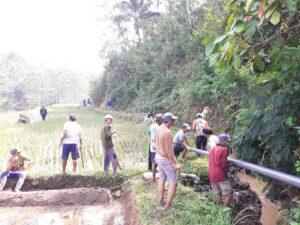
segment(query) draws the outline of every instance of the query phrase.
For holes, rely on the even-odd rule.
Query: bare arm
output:
[[[64,140],[67,136],[66,132],[64,132],[63,135],[60,140],[60,145],[59,146],[61,147],[63,143]]]

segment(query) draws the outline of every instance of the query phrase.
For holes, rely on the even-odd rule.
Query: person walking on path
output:
[[[192,129],[191,128],[189,125],[190,124],[183,124],[181,128],[176,134],[173,140],[174,152],[176,158],[178,158],[181,153],[182,157],[183,158],[184,158],[186,154],[189,149],[189,145],[188,141],[187,132],[188,132]]]
[[[12,148],[10,151],[11,156],[9,160],[8,165],[5,171],[1,174],[0,179],[0,190],[1,192],[4,188],[8,179],[18,179],[17,183],[15,187],[15,192],[19,192],[25,180],[26,176],[26,172],[25,161],[27,161],[31,164],[31,159],[22,155],[20,151],[16,148]]]
[[[204,136],[207,138],[207,150],[209,151],[218,144],[219,140],[219,137],[213,134],[213,133],[212,129],[208,127],[209,128],[204,128],[203,131]]]
[[[164,207],[162,208],[166,211],[170,210],[173,199],[175,195],[178,182],[178,175],[176,171],[180,169],[180,165],[177,163],[174,155],[172,133],[170,129],[174,124],[177,118],[171,113],[165,113],[162,118],[163,123],[158,130],[157,134],[156,145],[156,152],[155,161],[159,168],[158,196],[159,200],[159,205]],[[170,183],[167,196],[167,200],[164,204],[164,190],[166,179]]]
[[[40,114],[41,116],[43,121],[47,120],[46,119],[47,114],[48,114],[47,110],[44,105],[40,108]]]
[[[72,115],[69,116],[69,121],[64,124],[64,130],[63,135],[60,141],[60,149],[62,146],[62,157],[61,155],[62,161],[62,171],[65,175],[66,167],[69,155],[71,153],[73,165],[73,171],[75,174],[77,166],[77,160],[80,158],[79,153],[78,149],[79,149],[81,153],[81,158],[82,156],[82,129],[80,125],[76,122],[76,116]]]
[[[155,116],[155,120],[154,123],[151,124],[148,130],[148,133],[150,137],[150,157],[152,168],[151,167],[152,175],[152,180],[155,181],[156,181],[156,172],[157,164],[155,163],[156,147],[156,141],[157,131],[162,123],[162,114],[158,114]]]
[[[201,113],[197,113],[196,118],[193,122],[192,128],[194,132],[196,147],[198,149],[206,150],[207,139],[204,135],[203,133],[203,129],[207,127],[208,127],[208,125],[207,121],[202,118]]]
[[[117,156],[115,152],[114,147],[112,140],[112,138],[116,133],[116,131],[115,130],[111,130],[111,125],[113,121],[113,117],[111,115],[107,114],[104,118],[105,122],[104,126],[101,131],[101,138],[102,146],[104,150],[104,172],[108,172],[109,170],[110,163],[112,163],[113,171],[114,174],[117,173],[118,161]]]
[[[223,207],[227,207],[231,201],[232,197],[232,189],[227,174],[227,170],[229,166],[227,160],[229,153],[228,149],[229,135],[225,134],[221,134],[219,137],[219,143],[215,147],[211,149],[208,156],[209,162],[209,175],[212,188],[214,190],[215,196],[215,202],[217,205],[221,205],[222,198],[222,194],[225,198],[224,199]]]
[[[112,108],[112,102],[110,98],[107,103],[108,110],[111,110]]]

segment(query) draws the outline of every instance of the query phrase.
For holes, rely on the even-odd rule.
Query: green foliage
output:
[[[293,127],[299,124],[299,99],[300,93],[299,84],[300,80],[299,73],[300,52],[298,35],[299,29],[299,14],[295,13],[299,6],[298,1],[256,1],[252,0],[242,1],[231,0],[227,4],[226,9],[229,13],[225,33],[207,43],[208,58],[217,73],[229,76],[236,74],[242,78],[236,83],[237,87],[242,85],[248,87],[243,92],[243,96],[239,109],[233,118],[235,138],[232,145],[236,147],[240,158],[257,163],[289,173],[295,173],[294,161],[295,157],[293,153],[298,145],[298,137]]]
[[[211,225],[229,225],[231,220],[230,216],[231,212],[229,208],[225,208],[217,206],[213,202],[212,195],[208,194],[203,200],[199,201],[199,193],[197,193],[190,188],[185,187],[180,184],[177,190],[177,193],[172,205],[172,211],[166,212],[157,209],[157,203],[156,184],[152,183],[137,181],[137,180],[133,182],[134,191],[137,197],[137,201],[141,211],[142,220],[144,224],[159,224],[166,225],[177,224],[175,225],[184,224],[193,224],[198,225],[202,224]]]
[[[112,53],[106,67],[104,75],[91,92],[93,96],[94,102],[100,103],[106,99],[111,98],[115,104],[116,109],[137,112],[160,112],[171,111],[177,114],[182,122],[191,122],[197,112],[202,111],[202,106],[209,105],[214,111],[208,121],[215,131],[223,130],[225,120],[231,120],[232,124],[231,134],[234,138],[232,144],[237,151],[238,156],[242,159],[293,174],[296,173],[294,152],[298,144],[298,135],[293,127],[299,126],[300,87],[299,64],[300,59],[299,38],[299,1],[293,0],[280,1],[236,0],[226,0],[224,4],[219,1],[208,1],[201,5],[194,5],[195,1],[191,1],[190,5],[192,26],[189,24],[186,5],[186,1],[176,0],[172,8],[154,19],[144,21],[142,25],[144,36],[139,46],[132,45],[118,53]]]

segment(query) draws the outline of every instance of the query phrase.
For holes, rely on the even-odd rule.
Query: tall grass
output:
[[[103,151],[100,139],[100,132],[103,125],[103,119],[104,113],[99,111],[94,111],[86,108],[82,108],[74,106],[57,106],[48,108],[49,114],[45,122],[41,121],[38,109],[26,112],[30,117],[32,121],[28,124],[21,124],[17,123],[19,113],[15,112],[0,115],[0,164],[3,170],[10,155],[8,150],[13,147],[18,147],[23,153],[35,161],[29,169],[30,175],[49,175],[56,174],[61,172],[61,149],[59,149],[59,140],[63,131],[63,125],[68,119],[68,115],[73,114],[77,116],[78,122],[82,127],[83,131],[83,160],[79,158],[78,171],[82,173],[101,170],[103,162]],[[148,124],[141,122],[138,123],[134,121],[115,117],[113,124],[113,129],[116,129],[119,135],[114,139],[116,151],[123,169],[136,169],[140,167],[146,167],[145,164],[147,155],[148,143],[146,132]],[[69,162],[67,171],[71,171],[71,166]]]

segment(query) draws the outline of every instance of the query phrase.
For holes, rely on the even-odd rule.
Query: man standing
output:
[[[219,140],[219,137],[213,134],[213,133],[212,129],[208,127],[209,128],[204,128],[203,131],[204,136],[207,138],[207,150],[209,151],[218,144]]]
[[[104,172],[108,172],[110,164],[111,163],[112,163],[113,171],[114,174],[117,173],[118,161],[117,156],[115,152],[114,147],[112,140],[112,138],[116,133],[116,131],[115,130],[111,130],[111,126],[113,119],[111,115],[107,114],[104,118],[105,119],[104,123],[105,122],[104,126],[101,131],[101,138],[102,144],[104,151]]]
[[[157,164],[155,163],[156,147],[156,141],[157,131],[162,123],[162,114],[157,114],[155,117],[155,122],[151,124],[148,130],[148,133],[150,137],[150,158],[152,166],[152,177],[153,181],[156,181],[156,172]]]
[[[211,109],[207,106],[205,107],[204,108],[201,114],[202,118],[202,119],[207,120],[207,116],[210,112],[211,114]]]
[[[25,161],[31,162],[31,160],[27,157],[23,156],[17,148],[14,148],[10,150],[11,156],[6,171],[5,171],[1,174],[0,181],[0,190],[1,192],[4,188],[7,181],[7,179],[18,179],[15,189],[16,192],[19,192],[25,180],[26,176],[25,165]]]
[[[76,172],[77,164],[77,159],[79,158],[79,154],[78,147],[82,155],[82,131],[81,127],[76,121],[76,116],[72,115],[69,116],[69,121],[64,124],[64,130],[63,135],[60,141],[60,148],[63,147],[62,154],[62,171],[64,175],[65,173],[68,158],[70,153],[71,153],[72,158],[73,162],[73,170],[74,174]]]
[[[209,162],[209,175],[212,188],[214,191],[216,196],[215,197],[215,202],[217,205],[221,205],[222,197],[222,195],[225,196],[223,206],[226,207],[228,206],[232,198],[232,191],[228,176],[227,175],[228,164],[227,159],[229,153],[228,149],[229,135],[225,134],[221,134],[219,137],[219,143],[210,151],[208,156]]]
[[[199,149],[205,150],[206,149],[207,139],[204,135],[203,133],[203,129],[209,126],[206,120],[202,119],[202,115],[199,113],[197,113],[196,117],[197,117],[193,122],[192,128],[194,131],[195,140],[196,144],[196,148]]]
[[[178,158],[181,152],[182,154],[182,158],[184,158],[186,154],[189,149],[189,145],[188,141],[187,132],[191,130],[190,126],[187,124],[183,124],[180,131],[178,131],[173,140],[174,152],[176,158]]]
[[[42,118],[42,119],[44,122],[48,113],[47,110],[44,105],[40,108],[40,114]]]
[[[178,182],[178,175],[176,171],[180,169],[180,165],[177,163],[174,155],[172,134],[170,129],[174,124],[177,118],[171,113],[165,113],[162,118],[163,119],[163,123],[158,130],[157,134],[156,149],[156,155],[155,160],[159,168],[160,173],[159,174],[158,192],[159,200],[159,205],[164,205],[164,210],[169,211],[171,208],[171,204],[173,199],[175,195]],[[170,184],[168,191],[167,200],[164,204],[164,188],[166,179]]]
[[[112,108],[112,102],[110,98],[107,103],[108,110],[111,110]]]

